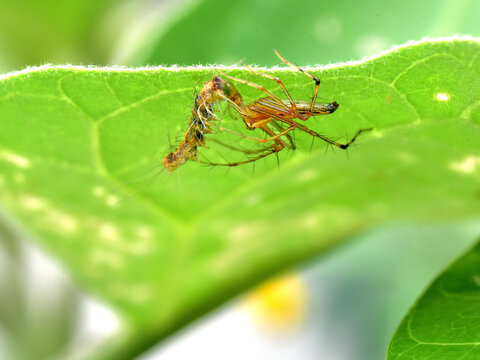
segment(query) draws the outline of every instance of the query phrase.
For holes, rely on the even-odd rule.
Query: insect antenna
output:
[[[177,183],[179,187],[181,187],[181,183],[179,175],[179,173],[178,168],[176,172],[177,174],[176,173],[177,179]]]
[[[128,184],[133,183],[147,178],[156,174],[162,173],[164,170],[163,166],[160,162],[160,164],[153,166],[145,170],[134,178],[123,183]],[[159,168],[163,168],[159,170],[152,174],[152,172],[158,169]],[[147,176],[145,175],[150,174]]]
[[[114,206],[117,206],[124,202],[126,199],[136,194],[137,193],[136,189],[132,188],[130,184],[146,179],[151,178],[146,185],[147,187],[151,185],[156,178],[162,173],[164,172],[165,168],[163,168],[162,163],[149,168],[141,173],[141,174],[130,180],[125,181],[121,181],[123,189],[121,185],[117,185],[116,188],[110,191],[110,195],[115,195],[119,196],[118,200],[116,201]],[[158,168],[162,168],[159,171]]]

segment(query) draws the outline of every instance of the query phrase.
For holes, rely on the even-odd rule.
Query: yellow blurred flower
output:
[[[308,293],[305,282],[299,274],[295,273],[290,273],[272,279],[254,289],[247,297],[245,304],[248,310],[252,315],[257,323],[263,328],[277,332],[295,331],[302,323],[307,308],[308,300]]]

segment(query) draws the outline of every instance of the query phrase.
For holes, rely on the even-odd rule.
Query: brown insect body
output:
[[[164,158],[163,163],[164,167],[170,172],[172,172],[185,163],[190,160],[198,161],[198,146],[207,147],[205,143],[204,134],[213,133],[211,126],[213,125],[212,121],[216,120],[213,108],[218,101],[226,99],[233,102],[243,107],[243,100],[237,90],[232,84],[218,76],[214,76],[211,80],[205,82],[195,100],[195,104],[192,110],[192,115],[184,139],[175,151],[170,153]]]
[[[317,77],[284,59],[275,51],[276,55],[286,64],[296,69],[315,81],[315,88],[311,102],[294,100],[280,79],[269,74],[259,72],[245,65],[253,73],[275,81],[283,91],[288,100],[282,100],[262,86],[246,80],[233,77],[220,73],[232,80],[251,86],[265,92],[268,96],[254,101],[250,104],[245,105],[242,97],[233,84],[217,76],[206,82],[197,96],[192,111],[192,115],[184,139],[176,151],[167,155],[163,161],[164,166],[170,173],[189,160],[217,166],[236,166],[252,162],[282,150],[286,145],[282,137],[286,138],[294,150],[295,145],[289,132],[298,129],[341,149],[347,149],[362,132],[371,130],[371,128],[361,129],[345,144],[340,143],[316,132],[297,122],[297,120],[307,121],[311,116],[332,114],[339,106],[338,102],[324,103],[316,103],[320,82]],[[219,100],[225,100],[236,110],[249,130],[261,129],[268,137],[264,138],[254,137],[226,129],[216,124],[217,129],[262,143],[273,143],[258,150],[249,150],[237,148],[233,145],[223,143],[212,137],[210,141],[214,141],[226,147],[248,154],[255,154],[255,156],[243,161],[223,163],[206,162],[198,159],[198,146],[206,147],[204,135],[212,132],[211,127],[216,119],[213,107]]]

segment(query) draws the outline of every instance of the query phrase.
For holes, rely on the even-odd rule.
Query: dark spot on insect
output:
[[[214,83],[215,89],[221,89],[222,87],[222,80],[219,76],[215,75],[214,78]]]
[[[199,108],[198,107],[201,102],[202,98],[200,95],[199,95],[197,95],[195,99],[195,107]]]
[[[335,102],[333,102],[327,106],[327,110],[331,113],[333,113],[339,106],[339,104],[338,103],[334,101]]]
[[[203,140],[204,135],[198,130],[196,130],[195,133],[196,140],[197,138],[199,141]]]

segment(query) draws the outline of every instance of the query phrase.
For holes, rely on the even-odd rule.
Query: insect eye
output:
[[[328,105],[328,109],[330,112],[334,112],[338,107],[339,106],[338,103],[334,102]]]

